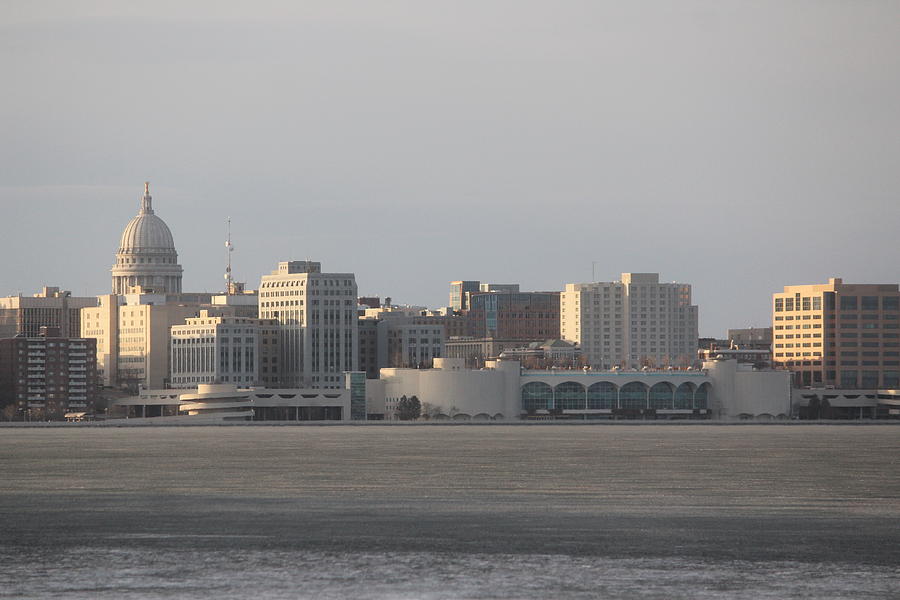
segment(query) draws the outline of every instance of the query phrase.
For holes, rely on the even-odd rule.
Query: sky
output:
[[[460,279],[520,283],[523,290],[562,290],[566,283],[617,280],[622,272],[660,272],[660,280],[691,283],[702,335],[723,337],[727,328],[770,325],[770,296],[785,285],[826,282],[831,276],[858,283],[897,283],[900,274],[900,4],[894,1],[542,1],[330,1],[229,3],[213,2],[6,2],[0,5],[0,295],[31,294],[51,284],[84,296],[107,293],[119,235],[137,211],[144,181],[150,180],[155,211],[173,230],[187,291],[218,291],[224,284],[226,219],[232,218],[234,275],[252,287],[281,260],[318,259],[326,272],[355,272],[361,295],[391,296],[394,302],[441,307],[448,302],[448,281]]]

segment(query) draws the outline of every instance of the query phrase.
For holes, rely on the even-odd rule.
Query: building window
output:
[[[858,306],[857,297],[855,296],[840,296],[840,306],[841,310],[857,310]]]

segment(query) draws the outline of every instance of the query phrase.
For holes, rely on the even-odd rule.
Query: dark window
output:
[[[843,310],[856,310],[858,307],[857,296],[840,296],[840,308]]]

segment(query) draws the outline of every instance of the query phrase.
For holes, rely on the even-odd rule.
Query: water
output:
[[[691,598],[894,598],[900,588],[900,428],[889,426],[703,426],[687,426],[235,427],[0,429],[0,597],[29,598],[434,598],[593,598],[598,597]]]

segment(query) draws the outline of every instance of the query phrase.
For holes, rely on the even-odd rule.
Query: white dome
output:
[[[178,257],[171,232],[163,220],[154,214],[152,207],[152,199],[149,193],[149,183],[145,183],[145,190],[138,215],[129,222],[122,233],[115,263],[112,268],[112,290],[114,294],[143,293],[181,293],[182,268],[178,263]]]
[[[170,230],[163,220],[154,214],[140,213],[129,222],[122,233],[118,253],[135,253],[145,250],[175,250],[174,241]]]
[[[145,193],[142,199],[140,211],[126,226],[121,237],[118,252],[119,254],[138,253],[147,250],[169,252],[175,253],[174,241],[170,230],[163,220],[154,214],[152,207],[152,199],[149,193],[149,184],[145,184]]]

